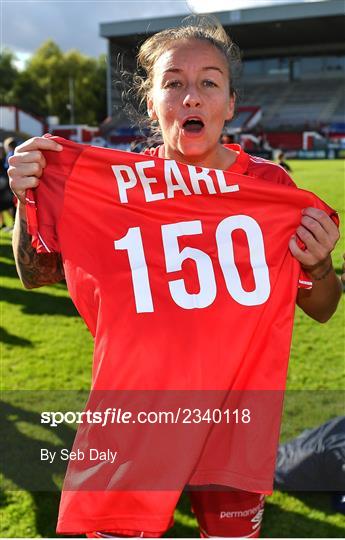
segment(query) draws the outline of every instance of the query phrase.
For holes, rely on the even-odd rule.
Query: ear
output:
[[[152,97],[150,96],[148,97],[147,98],[147,107],[148,115],[151,120],[156,120],[158,119],[154,106],[154,102]]]
[[[226,116],[226,120],[230,121],[233,118],[235,109],[235,103],[236,99],[235,94],[232,94],[230,97],[228,104],[228,108]]]

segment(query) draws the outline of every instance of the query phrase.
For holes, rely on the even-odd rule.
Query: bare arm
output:
[[[27,231],[25,208],[25,191],[29,188],[33,189],[38,186],[43,169],[47,163],[41,150],[62,151],[62,146],[50,139],[38,137],[27,140],[16,148],[14,155],[9,158],[9,170],[10,186],[18,199],[18,206],[12,240],[13,250],[18,274],[24,286],[29,289],[58,282],[65,278],[60,255],[55,253],[37,254],[31,244],[31,238]]]
[[[64,274],[61,257],[58,253],[38,254],[31,245],[31,237],[27,232],[26,228],[27,226],[25,214],[25,208],[19,201],[12,239],[12,244],[17,271],[21,281],[26,289],[30,289],[58,282],[64,279]]]
[[[333,268],[331,257],[329,257],[325,264],[319,267],[313,272],[309,272],[313,280],[313,286],[311,290],[299,289],[297,303],[302,310],[308,315],[314,319],[322,323],[328,321],[335,312],[342,293],[342,285]]]

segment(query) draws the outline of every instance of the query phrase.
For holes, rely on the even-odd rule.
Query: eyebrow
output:
[[[219,67],[213,66],[207,66],[202,68],[202,71],[213,70],[215,70],[222,74],[225,73]],[[168,68],[162,73],[165,74],[170,72],[171,73],[179,73],[183,71],[182,69],[178,68]]]

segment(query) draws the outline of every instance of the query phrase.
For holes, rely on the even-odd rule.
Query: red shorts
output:
[[[204,538],[216,536],[221,537],[239,537],[258,538],[260,531],[264,508],[265,496],[261,494],[242,491],[224,490],[224,487],[214,488],[211,491],[209,487],[206,489],[189,491],[189,494],[193,512],[198,522],[200,530],[200,536]],[[119,530],[110,532],[100,532],[88,533],[86,537],[93,538],[101,538],[124,537],[158,538],[162,536],[165,531],[159,533],[155,532],[143,531]]]

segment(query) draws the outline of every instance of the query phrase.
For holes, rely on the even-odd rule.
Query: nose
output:
[[[193,88],[189,87],[183,101],[183,105],[187,108],[193,108],[198,107],[201,105],[201,101],[200,96],[196,88],[194,86]]]

